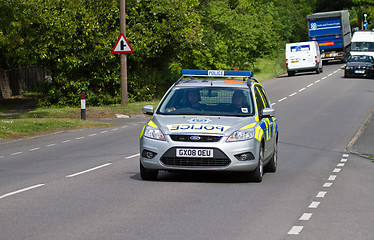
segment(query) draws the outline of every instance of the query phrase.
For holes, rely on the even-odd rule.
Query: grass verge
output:
[[[119,104],[100,107],[86,107],[86,117],[88,121],[81,120],[81,108],[58,108],[54,107],[46,108],[23,109],[19,106],[20,102],[18,101],[17,106],[2,108],[0,111],[0,139],[4,140],[8,140],[24,138],[50,133],[75,129],[95,127],[108,127],[115,126],[115,124],[98,121],[93,121],[91,119],[116,118],[118,113],[119,114],[131,116],[142,115],[142,107],[149,104],[152,105],[157,106],[159,101],[131,103],[126,106],[122,106]],[[18,108],[15,113],[14,108]]]

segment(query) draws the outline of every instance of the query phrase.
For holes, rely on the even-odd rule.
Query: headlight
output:
[[[165,141],[165,138],[163,133],[162,133],[160,129],[149,126],[146,126],[145,130],[144,131],[144,136],[149,138]]]
[[[254,136],[254,130],[253,128],[249,128],[249,129],[235,131],[232,135],[231,134],[227,140],[227,142],[231,142],[240,141],[249,140],[253,138]]]

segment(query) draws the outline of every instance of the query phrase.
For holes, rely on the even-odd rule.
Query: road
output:
[[[344,79],[340,64],[324,65],[324,72],[320,74],[309,73],[297,74],[293,77],[281,76],[263,83],[277,113],[280,133],[279,142],[278,169],[276,173],[266,173],[262,183],[244,183],[233,174],[201,173],[161,173],[158,182],[141,181],[138,168],[139,146],[139,135],[146,119],[123,120],[118,127],[102,129],[97,128],[53,134],[0,144],[0,240],[33,239],[37,240],[46,239],[111,239],[141,240],[228,239],[242,240],[255,239],[272,240],[303,239],[339,239],[372,240],[374,235],[374,193],[372,185],[374,181],[374,164],[368,160],[349,153],[345,149],[357,132],[373,107],[374,99],[374,81],[366,79]]]

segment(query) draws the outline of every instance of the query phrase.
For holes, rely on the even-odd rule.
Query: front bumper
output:
[[[173,141],[168,134],[166,136],[166,141],[161,141],[148,138],[142,137],[140,141],[140,160],[143,166],[148,169],[159,170],[196,170],[233,171],[254,171],[258,165],[258,160],[260,144],[256,139],[234,142],[226,142],[227,137],[222,137],[218,142],[195,142]],[[192,158],[188,157],[176,157],[176,151],[177,148],[190,149],[213,149],[213,158],[196,157]],[[242,154],[246,154],[247,158],[246,160],[242,161],[238,159]],[[154,154],[146,154],[150,152]],[[152,159],[148,157],[152,155]]]

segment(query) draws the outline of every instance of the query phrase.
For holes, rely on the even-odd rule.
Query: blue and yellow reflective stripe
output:
[[[255,129],[255,138],[259,141],[261,141],[262,137],[264,133],[264,132],[261,126],[258,125]]]

